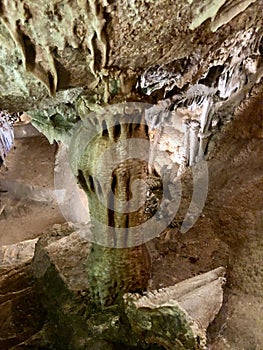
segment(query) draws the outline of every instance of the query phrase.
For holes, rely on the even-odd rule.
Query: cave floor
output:
[[[25,240],[38,237],[42,232],[56,223],[61,223],[65,221],[55,200],[54,185],[54,165],[56,145],[50,145],[45,136],[40,136],[20,138],[15,139],[14,147],[8,155],[6,161],[7,169],[1,166],[0,174],[0,245],[4,245],[13,244]]]

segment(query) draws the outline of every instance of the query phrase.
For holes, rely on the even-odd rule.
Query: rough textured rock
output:
[[[129,294],[124,295],[126,306],[126,312],[131,323],[133,330],[148,343],[156,343],[168,349],[197,349],[199,348],[206,349],[206,329],[213,320],[222,306],[223,298],[223,292],[222,287],[224,280],[225,268],[219,268],[205,274],[185,280],[171,287],[150,293],[146,296],[140,297],[139,295]]]
[[[2,69],[1,82],[1,109],[24,110],[54,106],[62,102],[73,102],[82,92],[75,87],[86,88],[86,93],[93,102],[107,100],[119,95],[130,97],[142,72],[143,89],[157,84],[162,86],[171,85],[183,87],[187,82],[194,83],[209,71],[211,66],[229,64],[233,55],[242,42],[246,45],[242,36],[248,36],[249,47],[257,53],[262,33],[260,26],[262,1],[203,1],[173,2],[166,0],[157,1],[123,2],[93,1],[72,3],[68,1],[55,1],[47,4],[41,1],[35,3],[6,0],[1,3],[1,65]],[[145,75],[145,70],[155,79],[151,82]],[[49,99],[48,94],[54,95],[58,91],[57,97]],[[72,93],[62,90],[73,88]]]
[[[8,270],[24,263],[30,262],[32,260],[35,250],[35,246],[38,239],[34,239],[20,242],[16,244],[10,245],[4,245],[0,247],[0,269],[1,271]]]
[[[144,334],[140,327],[145,322],[139,323],[139,316],[144,304],[148,305],[142,317],[151,318],[156,312],[167,325],[165,313],[166,306],[171,310],[170,316],[176,313],[178,317],[176,322],[184,323],[185,333],[180,329],[175,328],[171,339],[178,336],[178,344],[184,344],[185,348],[194,343],[197,349],[205,344],[206,329],[220,309],[222,302],[222,278],[225,272],[224,267],[193,278],[159,291],[153,290],[141,297],[137,294],[130,294],[124,298],[136,306],[126,306],[125,311],[120,303],[104,309],[103,312],[98,311],[91,298],[90,291],[90,286],[86,277],[87,264],[86,260],[91,251],[91,245],[73,229],[72,225],[54,225],[53,229],[43,235],[37,244],[36,251],[33,261],[33,272],[39,297],[47,313],[47,321],[56,325],[56,337],[49,330],[49,326],[43,329],[28,340],[24,345],[37,343],[50,342],[57,349],[76,349],[95,348],[101,344],[110,349],[120,349],[124,347],[128,349],[135,349],[160,350],[171,346],[166,335],[158,331],[159,327],[152,329],[153,337]],[[214,296],[205,308],[199,306],[203,299],[207,299],[207,294]],[[140,309],[136,315],[136,307]],[[138,325],[136,329],[136,321],[138,317]]]
[[[44,309],[39,305],[39,301],[35,292],[33,280],[32,270],[29,263],[22,263],[22,262],[15,267],[12,267],[8,270],[1,270],[0,275],[0,286],[1,290],[0,299],[0,306],[1,310],[0,321],[0,345],[3,350],[12,348],[14,346],[26,340],[41,329],[44,321],[45,313]]]
[[[56,345],[58,349],[66,347],[70,349],[83,349],[94,346],[94,348],[98,342],[127,344],[127,347],[138,345],[138,340],[130,331],[129,324],[118,305],[109,308],[100,313],[95,309],[90,294],[90,289],[87,277],[87,257],[90,253],[91,248],[91,244],[74,231],[72,227],[58,225],[51,230],[42,237],[36,247],[36,253],[33,262],[33,270],[44,306],[48,313],[48,319],[57,325],[57,340]]]
[[[226,302],[215,329],[222,329],[213,349],[223,349],[230,348],[235,350],[240,348],[249,349],[253,346],[261,349],[263,342],[261,330],[261,318],[260,313],[262,302],[262,272],[261,268],[262,252],[262,134],[262,118],[263,114],[262,107],[262,85],[257,85],[254,89],[248,99],[236,110],[234,122],[227,127],[221,137],[216,139],[219,145],[218,152],[214,153],[210,161],[210,199],[213,198],[212,202],[207,205],[207,215],[215,217],[214,224],[219,237],[229,245],[231,251],[229,263],[229,285],[226,291]],[[223,330],[221,324],[225,325]]]
[[[207,211],[215,225],[215,231],[231,248],[232,253],[229,266],[231,286],[240,293],[246,302],[247,321],[253,318],[249,311],[249,303],[245,296],[247,292],[261,300],[261,271],[257,263],[261,255],[261,219],[262,195],[258,195],[261,184],[261,164],[252,157],[256,155],[261,159],[262,131],[262,118],[255,117],[260,107],[250,95],[251,88],[262,81],[262,0],[204,0],[172,1],[166,0],[118,1],[53,1],[48,4],[40,0],[35,2],[12,0],[3,0],[0,7],[0,71],[0,108],[12,111],[29,111],[35,126],[47,136],[50,142],[60,140],[67,144],[71,135],[73,126],[91,111],[98,111],[100,105],[128,100],[150,102],[155,105],[148,116],[148,123],[152,133],[153,144],[173,155],[172,175],[178,174],[196,163],[204,156],[211,160],[219,142],[225,143],[217,160],[212,160],[210,185],[214,193],[207,205]],[[230,292],[229,297],[232,318],[227,320],[228,329],[222,331],[219,324],[218,331],[222,338],[215,346],[223,346],[228,343],[233,347],[249,349],[263,343],[261,334],[238,322],[243,311]],[[69,319],[67,313],[68,299],[73,305],[80,300],[69,290],[57,268],[59,264],[53,251],[54,263],[43,264],[43,286],[46,279],[55,283],[63,280],[58,289],[50,287],[51,297],[49,307],[60,305],[56,292],[61,291],[63,306],[59,316],[53,313],[54,320],[61,316],[64,326]],[[256,103],[251,110],[253,117],[247,116],[242,122],[233,124],[237,129],[226,135],[228,141],[222,141],[221,134],[225,134],[225,126],[232,123],[235,109],[248,96]],[[165,144],[166,123],[176,115],[183,121],[184,129],[179,133],[176,144]],[[72,346],[106,346],[110,339],[102,339],[96,334],[98,342],[93,344],[91,339],[82,340],[81,330],[74,339],[74,330],[70,327]],[[159,160],[158,175],[166,171],[166,165]],[[120,331],[115,322],[109,333],[116,335]],[[65,343],[67,327],[60,329]],[[138,344],[126,334],[131,346]],[[81,311],[77,310],[73,318],[77,320]],[[106,325],[113,315],[109,312]],[[45,258],[49,248],[43,248]],[[178,130],[172,122],[171,128]],[[231,337],[231,329],[236,330]],[[90,324],[94,325],[94,317]]]

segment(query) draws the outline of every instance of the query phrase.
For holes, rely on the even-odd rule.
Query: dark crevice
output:
[[[108,212],[108,226],[113,227],[115,227],[115,221],[114,214],[115,216],[114,205],[114,197],[116,192],[117,182],[117,178],[115,174],[112,175],[111,190],[109,195]],[[114,237],[114,245],[116,245],[116,237]]]
[[[49,89],[51,93],[52,97],[55,93],[56,91],[56,87],[55,84],[54,77],[50,71],[48,71],[48,77]]]
[[[88,176],[89,184],[89,185],[91,192],[95,192],[95,188],[93,179],[91,175]]]
[[[102,123],[102,130],[103,128],[102,132],[102,136],[107,137],[109,136],[109,131],[108,133],[107,125],[105,120],[103,120]]]
[[[29,70],[33,70],[35,66],[36,56],[36,50],[35,45],[28,36],[21,31],[19,27],[19,25],[17,25],[17,30],[21,40],[24,47],[24,49],[26,68]]]
[[[208,155],[210,142],[211,138],[211,136],[208,141],[204,150],[204,156]]]
[[[96,15],[99,16],[101,12],[101,5],[98,3],[95,4],[96,10]]]
[[[219,78],[222,73],[224,69],[224,65],[215,65],[217,66],[212,66],[209,70],[206,76],[202,79],[200,79],[198,83],[201,84],[211,87],[215,86],[219,86],[218,85]]]
[[[29,19],[31,19],[33,17],[29,7],[25,2],[23,6],[24,10],[25,18],[25,22],[28,23]]]
[[[2,1],[0,1],[0,16],[2,16],[4,12],[4,6]]]
[[[85,9],[86,13],[90,13],[91,11],[90,5],[88,1],[86,1],[85,4]]]
[[[106,7],[104,7],[103,10],[103,17],[105,21],[105,25],[103,27],[101,31],[101,38],[103,43],[106,47],[106,57],[104,58],[105,60],[105,65],[106,67],[109,60],[109,54],[110,50],[109,45],[110,42],[108,32],[110,33],[112,32],[111,23],[111,16],[109,12],[108,13]]]
[[[263,37],[262,35],[260,42],[259,41],[259,46],[258,50],[261,55],[263,55]]]
[[[125,230],[124,243],[124,247],[127,247],[127,245],[129,234],[129,214],[126,214],[125,219]]]
[[[180,89],[176,86],[174,87],[170,90],[166,92],[165,97],[166,98],[170,98],[174,96],[174,95],[178,95],[182,93],[182,89]]]
[[[117,184],[117,177],[114,173],[112,176],[112,178],[111,189],[114,195],[116,194]]]
[[[155,168],[153,168],[153,174],[154,176],[159,178],[160,176]]]
[[[108,208],[108,226],[111,227],[115,227],[115,224],[114,211]],[[114,204],[114,200],[115,199],[111,198],[112,194],[110,194],[110,198],[109,199],[110,205],[113,205]]]
[[[114,197],[116,192],[117,182],[117,178],[115,174],[113,174],[112,177],[111,190],[109,195],[108,212],[108,224],[110,227],[114,227],[115,225],[115,221],[114,214],[115,216],[114,207]]]
[[[52,124],[55,128],[58,124],[62,125],[65,124],[65,120],[62,114],[58,113],[56,113],[52,115],[49,118],[49,119],[52,123]]]
[[[117,141],[121,134],[121,126],[117,121],[113,128],[113,137],[114,141]]]
[[[57,71],[58,79],[57,89],[60,90],[70,88],[70,74],[65,68],[58,60],[54,59],[56,71]]]
[[[128,177],[126,183],[126,200],[129,201],[132,197],[132,192],[130,190],[130,177]]]
[[[98,40],[96,32],[94,32],[94,34],[92,38],[91,43],[93,48],[94,58],[93,56],[94,62],[94,69],[95,71],[99,71],[102,67],[102,54],[99,48],[98,44]]]
[[[125,228],[129,228],[129,214],[126,214],[125,221]]]
[[[83,189],[83,190],[87,192],[88,191],[88,187],[83,173],[82,170],[79,169],[78,172],[78,177],[77,175],[78,182],[81,186]]]
[[[63,18],[59,9],[58,4],[55,4],[54,7],[54,14],[60,22],[61,22]]]
[[[140,123],[135,123],[134,126],[134,131],[138,131],[140,129],[141,125]]]
[[[75,23],[73,27],[73,32],[74,36],[78,36],[78,23]]]
[[[127,133],[129,138],[130,137],[131,138],[133,134],[133,125],[131,122],[129,125],[128,123],[128,128]]]

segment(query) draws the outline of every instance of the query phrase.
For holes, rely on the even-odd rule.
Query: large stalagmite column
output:
[[[143,291],[147,286],[151,268],[150,257],[146,247],[143,243],[143,234],[140,227],[144,220],[145,185],[148,157],[148,132],[147,127],[143,121],[144,117],[143,111],[136,109],[134,103],[134,110],[118,110],[110,115],[105,115],[91,114],[84,122],[82,128],[79,132],[80,146],[76,136],[74,148],[79,151],[74,151],[73,163],[77,163],[75,171],[80,184],[87,193],[93,232],[93,245],[88,260],[88,277],[92,298],[99,307],[105,307],[120,301],[124,292]],[[90,128],[96,129],[92,138],[87,138]]]

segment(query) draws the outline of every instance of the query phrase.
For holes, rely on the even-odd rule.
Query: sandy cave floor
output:
[[[12,150],[8,155],[6,160],[7,170],[2,167],[0,171],[0,245],[6,245],[15,243],[24,240],[38,237],[44,231],[56,223],[63,223],[65,220],[60,211],[58,206],[55,201],[51,201],[54,194],[54,165],[56,145],[50,145],[45,136],[38,136],[16,139]],[[15,193],[11,192],[15,189]]]

